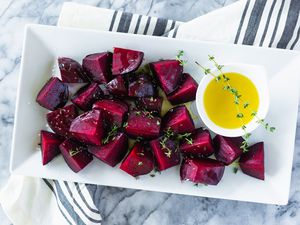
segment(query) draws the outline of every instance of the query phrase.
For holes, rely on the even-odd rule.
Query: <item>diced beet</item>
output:
[[[127,90],[124,79],[123,78],[120,74],[119,76],[109,82],[106,86],[108,90],[111,94],[119,97],[123,97],[127,95]]]
[[[259,179],[264,180],[264,144],[263,142],[259,142],[249,147],[248,152],[242,154],[239,161],[240,169],[241,167],[242,172],[248,175]]]
[[[100,100],[96,102],[93,106],[93,109],[100,109],[104,112],[105,118],[111,126],[115,125],[119,127],[122,126],[125,116],[128,111],[128,107],[127,104],[122,102],[118,100],[112,99],[103,99],[105,100]]]
[[[68,138],[72,137],[71,133],[69,131],[70,126],[73,120],[78,116],[78,112],[75,106],[73,105],[68,105],[63,108],[59,109],[58,109],[54,111],[47,114],[47,121],[51,129],[57,134],[65,137]]]
[[[45,165],[49,162],[56,156],[60,153],[59,146],[64,140],[64,138],[60,136],[50,132],[42,130],[40,134],[41,136],[41,148],[42,160],[42,164]]]
[[[170,102],[174,105],[183,103],[195,100],[196,96],[196,93],[198,86],[197,82],[192,78],[192,76],[186,73],[182,75],[184,80],[183,82],[179,87],[177,90],[172,93],[167,97]]]
[[[187,106],[181,105],[183,106],[178,106],[173,108],[169,110],[163,118],[163,130],[171,129],[174,133],[190,133],[194,131],[195,127],[192,119],[186,107]]]
[[[92,107],[93,103],[100,99],[103,95],[101,90],[98,84],[97,83],[93,83],[91,84],[81,88],[72,98],[71,101],[81,109],[84,111],[90,110]]]
[[[191,142],[185,140],[181,143],[180,148],[181,152],[188,155],[198,156],[202,156],[207,157],[213,154],[214,153],[214,149],[212,141],[211,136],[208,130],[198,129],[197,130],[196,129],[188,140],[190,139]]]
[[[220,135],[216,135],[216,136],[213,141],[214,141],[215,149],[215,156],[218,161],[222,162],[226,165],[230,164],[238,158],[242,153],[242,151],[240,147],[242,145],[243,139],[242,137],[225,137]]]
[[[73,120],[70,127],[70,131],[74,137],[83,142],[87,144],[96,145],[101,145],[103,136],[104,134],[104,112],[100,110],[92,109],[94,110],[85,113],[79,116]]]
[[[68,87],[67,85],[63,83],[56,77],[51,77],[53,78],[50,78],[37,95],[36,102],[43,107],[50,110],[54,110],[58,108],[62,107],[67,103],[69,94]]]
[[[216,185],[219,183],[223,176],[225,168],[224,164],[213,159],[207,158],[197,158],[191,159],[187,158],[182,162],[181,166],[180,171],[181,180],[188,180],[195,183],[199,183],[211,185]]]
[[[81,65],[76,61],[70,58],[65,57],[61,57],[59,58],[58,59],[58,63],[61,75],[61,78],[64,83],[82,83],[87,82],[89,81],[84,71],[83,70]]]
[[[137,97],[135,98],[142,97],[150,97],[154,95],[155,95],[155,88],[150,78],[146,75],[142,74],[143,75],[140,75],[135,79],[131,81],[129,81],[128,88],[128,96],[133,97]]]
[[[107,164],[113,167],[117,165],[123,159],[126,154],[128,150],[128,139],[125,133],[117,133],[108,143],[100,146],[88,146],[88,151],[94,155],[96,157]]]
[[[110,79],[111,72],[110,70],[112,62],[112,53],[108,52],[104,52],[102,53],[96,53],[88,55],[84,58],[82,62],[82,66],[84,70],[90,78],[92,80],[99,83],[107,83]]]
[[[131,111],[128,117],[127,123],[128,123],[125,129],[126,132],[129,136],[134,137],[140,137],[148,139],[155,138],[159,136],[160,132],[161,119],[152,115],[148,112],[142,111]]]
[[[138,69],[138,68],[141,64],[143,60],[144,53],[140,51],[138,51],[127,49],[119,48],[115,47],[114,50],[113,54],[112,69],[112,74],[115,75],[124,74],[132,72]]]
[[[160,138],[150,141],[150,145],[157,163],[158,169],[160,171],[162,171],[174,166],[178,165],[180,162],[180,152],[178,146],[178,145],[175,141],[168,138],[164,136],[160,137]]]
[[[91,154],[87,151],[87,147],[81,143],[71,139],[66,139],[59,147],[61,152],[66,162],[71,169],[76,173],[83,169],[85,167],[91,162],[93,158]]]
[[[120,164],[120,169],[124,171],[130,175],[134,177],[147,174],[151,172],[154,168],[153,155],[150,149],[147,149],[147,145],[146,147],[144,143],[139,142],[135,144],[133,148],[123,161],[121,165]]]
[[[155,75],[157,76],[160,83],[161,87],[166,94],[168,95],[173,92],[177,89],[182,77],[183,67],[181,66],[179,61],[175,60],[161,60],[163,61],[154,62],[150,64],[150,67]]]
[[[153,111],[158,113],[159,114],[160,114],[162,106],[163,100],[161,97],[151,97],[149,98],[140,98],[136,100],[136,104],[139,109],[149,111]]]

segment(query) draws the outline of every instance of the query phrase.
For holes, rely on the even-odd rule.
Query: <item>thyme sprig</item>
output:
[[[252,109],[250,103],[242,98],[242,96],[238,91],[238,90],[230,85],[230,78],[226,76],[222,69],[223,69],[224,65],[218,64],[214,56],[208,55],[208,58],[213,64],[217,69],[219,73],[218,75],[212,73],[211,69],[203,66],[197,62],[195,62],[203,71],[205,75],[210,75],[214,77],[217,83],[218,82],[222,81],[224,82],[223,89],[226,91],[230,92],[233,96],[233,102],[236,106],[237,112],[236,117],[241,120],[242,125],[241,128],[242,128],[244,132],[244,137],[243,135],[244,140],[242,143],[241,148],[244,152],[248,151],[248,147],[249,147],[248,141],[251,135],[251,133],[246,132],[247,128],[243,119],[244,118],[244,114],[240,112],[239,105],[243,104],[242,105],[242,107],[251,111],[251,116],[255,117],[256,118],[256,122],[263,126],[266,130],[270,132],[273,132],[277,129],[274,127],[269,125],[265,120],[258,117],[256,111]]]
[[[114,125],[109,132],[105,138],[105,139],[102,140],[102,144],[107,144],[110,140],[111,138],[115,136],[118,130],[118,126]]]
[[[177,139],[178,141],[185,140],[188,144],[192,145],[193,143],[193,139],[191,137],[192,134],[190,133],[185,133],[183,134],[179,134],[177,135]]]
[[[183,60],[182,58],[184,54],[184,51],[183,50],[179,50],[177,55],[176,56],[176,60],[181,64],[179,65],[183,66],[187,64],[187,60]]]

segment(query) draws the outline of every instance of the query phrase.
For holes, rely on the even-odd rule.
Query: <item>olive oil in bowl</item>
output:
[[[231,129],[239,128],[244,125],[247,125],[253,118],[252,112],[258,110],[259,106],[259,95],[257,90],[255,86],[251,80],[245,76],[239,73],[233,72],[224,73],[230,80],[230,86],[238,91],[238,93],[241,97],[238,104],[236,104],[233,94],[223,88],[227,85],[223,80],[218,82],[214,79],[210,81],[205,90],[203,98],[205,111],[210,120],[217,125],[224,128]],[[238,114],[243,115],[239,118]]]

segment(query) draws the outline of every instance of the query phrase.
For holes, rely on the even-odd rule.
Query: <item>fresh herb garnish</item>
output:
[[[81,152],[81,149],[80,148],[77,148],[69,150],[69,153],[71,157],[75,156],[76,155],[80,152]]]
[[[177,56],[176,55],[176,60],[181,64],[179,65],[184,66],[187,62],[187,60],[183,60],[182,58],[184,54],[184,51],[183,50],[179,50]]]
[[[118,127],[115,125],[114,125],[109,132],[105,139],[102,140],[103,145],[104,144],[107,144],[110,140],[111,138],[115,136],[118,130]]]

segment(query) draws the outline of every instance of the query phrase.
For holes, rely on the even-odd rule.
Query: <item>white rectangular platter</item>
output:
[[[292,51],[262,48],[187,40],[179,40],[160,37],[84,30],[38,25],[29,25],[26,30],[18,91],[11,159],[11,172],[15,174],[103,185],[163,192],[237,200],[276,204],[286,204],[288,200],[290,184],[296,126],[297,121],[299,81],[297,75],[299,71],[297,65],[300,61],[297,52]],[[261,128],[254,132],[251,142],[260,141],[265,141],[265,160],[266,176],[265,181],[255,179],[240,172],[234,174],[231,167],[227,167],[223,178],[218,186],[204,186],[196,187],[188,182],[181,183],[179,175],[179,167],[171,168],[153,177],[146,175],[137,180],[117,168],[112,168],[95,159],[84,169],[76,174],[71,171],[61,156],[57,157],[46,166],[42,166],[40,152],[37,147],[39,140],[39,131],[46,128],[45,111],[34,101],[39,90],[52,74],[53,65],[58,56],[70,57],[80,61],[85,55],[97,52],[112,51],[113,47],[121,47],[139,50],[145,52],[145,63],[163,58],[174,58],[179,50],[184,50],[188,63],[184,70],[192,75],[199,82],[203,74],[194,63],[194,60],[207,65],[207,54],[214,55],[220,63],[244,63],[262,65],[267,69],[271,95],[270,109],[267,118],[277,129],[274,134],[269,134]]]

